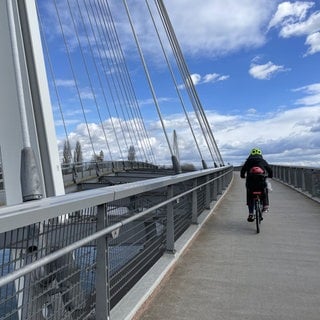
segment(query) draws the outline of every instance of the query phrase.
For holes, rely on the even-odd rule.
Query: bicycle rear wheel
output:
[[[256,229],[257,233],[260,233],[260,229],[261,215],[261,209],[260,200],[258,199],[256,200],[255,201],[255,213]]]

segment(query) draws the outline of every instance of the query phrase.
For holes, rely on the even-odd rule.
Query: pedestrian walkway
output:
[[[143,320],[182,320],[186,319],[211,320],[320,320],[320,205],[295,191],[272,180],[273,191],[270,195],[271,210],[264,218],[260,234],[256,234],[254,223],[247,222],[247,210],[245,204],[244,180],[239,179],[239,173],[235,171],[235,177],[230,190],[203,227],[198,236],[178,262],[173,272],[147,306],[146,310],[138,319]]]

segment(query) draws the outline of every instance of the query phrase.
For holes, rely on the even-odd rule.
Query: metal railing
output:
[[[157,171],[158,167],[150,163],[145,162],[133,161],[92,161],[90,162],[75,163],[65,164],[61,164],[62,172],[65,185],[76,183],[83,181],[87,179],[92,179],[92,177],[98,177],[102,175],[118,172],[123,172],[129,170],[141,170],[145,169],[148,170],[153,169]]]
[[[4,185],[3,174],[1,162],[0,163],[0,206],[4,205],[6,202],[6,193],[5,195]]]
[[[294,166],[272,165],[273,173],[275,178],[293,187],[299,191],[308,195],[313,198],[317,198],[320,199],[320,168],[310,167]]]
[[[165,252],[174,252],[175,242],[192,223],[197,223],[198,216],[224,191],[232,179],[233,167],[225,167],[198,171],[121,185],[80,192],[41,200],[10,207],[0,208],[0,319],[109,319],[110,311]]]

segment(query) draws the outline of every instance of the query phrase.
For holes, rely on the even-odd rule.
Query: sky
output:
[[[252,148],[257,147],[261,149],[266,160],[270,163],[320,167],[320,1],[314,1],[226,0],[195,1],[191,0],[163,0],[183,54],[187,66],[224,162],[236,165],[243,163]],[[110,1],[121,44],[133,83],[140,110],[146,125],[149,137],[148,141],[158,163],[168,163],[170,157],[153,97],[156,96],[170,141],[174,129],[176,132],[181,162],[189,163],[195,161],[195,146],[177,97],[174,87],[167,77],[168,71],[159,45],[155,40],[155,33],[147,16],[144,1],[131,0],[127,1],[154,87],[150,89],[143,67],[138,65],[139,57],[125,12],[119,1]],[[62,101],[64,122],[67,129],[63,130],[57,99],[52,92],[53,109],[59,146],[61,151],[66,132],[73,146],[78,139],[82,142],[85,157],[90,157],[90,143],[85,142],[86,129],[90,126],[91,144],[98,150],[102,149],[104,132],[98,125],[97,114],[90,109],[95,96],[90,92],[88,83],[82,86],[80,94],[88,104],[82,105],[87,120],[81,119],[79,103],[72,103],[72,96],[77,94],[71,74],[67,72],[60,56],[64,50],[58,48],[59,28],[45,28],[52,64],[57,66],[55,83]],[[58,25],[52,4],[38,0],[46,25]],[[67,17],[62,17],[69,49],[76,57],[77,42]],[[178,87],[183,96],[187,94],[182,81],[178,76]],[[106,115],[101,118],[109,127],[113,125],[111,118]],[[187,108],[191,119],[195,119],[195,115]],[[54,91],[49,75],[50,91]],[[110,145],[116,144],[115,140],[109,139]],[[199,136],[200,144],[205,142]],[[112,113],[112,117],[122,117]]]

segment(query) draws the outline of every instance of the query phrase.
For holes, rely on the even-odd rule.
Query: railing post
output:
[[[208,183],[205,186],[205,207],[206,209],[210,209],[210,184]],[[207,174],[206,178],[206,182],[210,181],[209,180],[210,178]]]
[[[102,237],[97,240],[96,255],[96,280],[95,278],[96,286],[96,312],[95,319],[100,320],[110,320],[110,296],[109,273],[108,248],[108,236]],[[106,226],[106,219],[105,214],[106,210],[106,205],[104,204],[98,206],[97,217],[97,231],[104,229]]]
[[[214,179],[213,184],[213,201],[216,201],[217,200],[218,192],[218,182],[216,178],[217,177],[217,173],[214,173],[213,176]]]
[[[319,177],[319,171],[312,169],[311,172],[311,193],[312,197],[319,197],[319,183],[318,181],[320,180]]]
[[[173,204],[171,201],[167,206],[167,217],[166,236],[166,251],[172,253],[176,252],[175,251],[174,244],[174,219],[173,208]],[[173,187],[174,186],[170,185],[167,188],[167,198],[170,199],[173,197]]]
[[[198,202],[197,195],[198,191],[197,189],[192,192],[192,224],[198,224]],[[196,188],[197,186],[197,181],[198,180],[194,179],[193,184],[193,188]]]
[[[306,173],[305,169],[302,169],[301,173],[302,183],[301,188],[304,192],[306,189],[306,176],[305,178]]]
[[[222,189],[223,191],[226,187],[226,176],[224,175],[226,171],[225,168],[222,172],[223,176],[222,177]]]
[[[222,194],[222,184],[220,174],[220,172],[218,172],[217,175],[218,179],[217,177],[217,193],[218,195]]]
[[[293,171],[294,169],[294,177],[293,181],[294,179],[293,183],[295,188],[299,187],[298,186],[298,182],[297,175],[298,168],[294,168]]]

